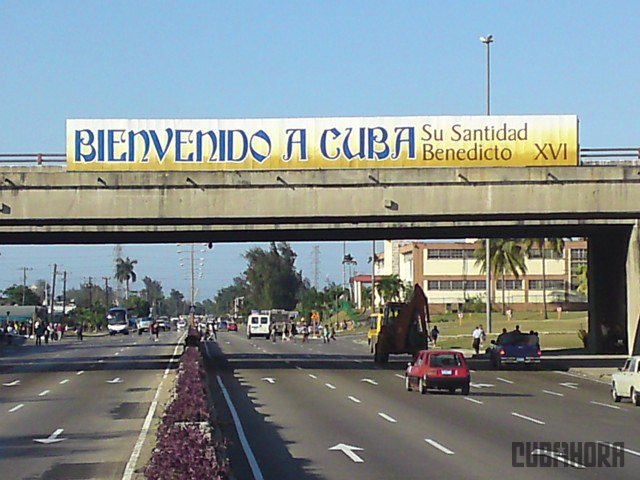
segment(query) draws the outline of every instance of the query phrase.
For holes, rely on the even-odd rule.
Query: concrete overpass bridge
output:
[[[603,326],[614,329],[617,324],[626,331],[629,353],[640,354],[640,166],[631,164],[614,166],[472,168],[430,168],[206,172],[67,172],[64,167],[48,166],[24,167],[0,166],[0,242],[4,244],[78,244],[266,241],[271,240],[348,240],[412,238],[583,236],[588,238],[590,345],[595,352],[604,349]]]

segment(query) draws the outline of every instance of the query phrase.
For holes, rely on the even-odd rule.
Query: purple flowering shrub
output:
[[[187,347],[181,359],[176,382],[174,399],[166,410],[158,430],[156,447],[148,464],[145,468],[145,478],[152,480],[228,479],[228,465],[217,460],[215,450],[208,428],[202,429],[202,425],[209,426],[209,413],[203,381],[204,375],[200,353],[196,347]]]

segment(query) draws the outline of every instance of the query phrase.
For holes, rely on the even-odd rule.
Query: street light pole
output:
[[[491,303],[491,256],[490,239],[486,237],[485,242],[486,257],[485,255],[486,279],[486,327],[488,333],[492,332]],[[486,82],[486,113],[489,117],[491,113],[490,106],[490,45],[493,41],[492,35],[488,35],[485,37],[480,37],[480,41],[486,45],[486,73],[487,77]]]

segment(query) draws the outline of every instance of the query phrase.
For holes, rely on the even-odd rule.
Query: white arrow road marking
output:
[[[65,379],[63,380],[62,380],[58,383],[61,385],[65,384],[69,382],[69,379]]]
[[[454,455],[454,452],[435,441],[431,439],[425,439],[426,442],[435,448],[439,450],[448,455]]]
[[[497,380],[508,384],[513,384],[514,382],[510,380],[499,377],[496,377]]]
[[[20,384],[20,380],[14,380],[13,382],[7,383],[2,384],[7,387],[9,387],[16,386]]]
[[[56,429],[48,438],[40,439],[34,439],[34,442],[45,444],[60,442],[67,439],[63,438],[56,438],[65,430],[61,429]]]
[[[397,421],[393,418],[385,414],[386,413],[379,412],[378,415],[384,419],[392,423],[397,423]]]
[[[405,376],[400,374],[395,374],[395,376],[399,378],[404,380]]]
[[[483,402],[470,397],[464,397],[465,400],[478,404],[483,404]]]
[[[334,390],[337,388],[333,385],[329,383],[325,383],[325,387],[326,386],[331,389]]]
[[[119,378],[121,377],[117,377],[111,380],[106,381],[106,383],[114,384],[118,383],[122,383],[123,381]]]
[[[329,448],[330,451],[341,451],[351,460],[356,463],[363,463],[363,459],[356,454],[355,451],[362,451],[365,449],[358,447],[349,445],[341,443]]]
[[[551,395],[562,397],[564,396],[564,394],[552,391],[544,390],[542,391],[545,393]]]
[[[359,404],[360,403],[362,402],[357,398],[352,396],[348,396],[349,399],[354,402]]]
[[[84,370],[81,370],[77,372],[76,375],[82,375],[84,372]]]
[[[591,404],[602,406],[613,409],[621,410],[621,407],[604,403],[599,402],[595,401],[590,401]]]
[[[494,384],[480,383],[475,383],[471,382],[470,385],[471,387],[478,388],[488,388],[496,386]]]
[[[317,376],[313,374],[308,374],[310,378],[315,379],[317,379]]]
[[[46,396],[49,392],[50,394],[50,390],[46,390],[42,391],[39,395],[41,397]]]
[[[9,410],[9,413],[12,413],[24,407],[24,404],[20,404],[15,406]]]
[[[531,417],[526,416],[515,412],[513,412],[511,414],[519,418],[527,420],[540,425],[545,425],[545,422],[540,420],[535,419]]]
[[[640,456],[640,452],[626,448],[606,442],[601,441],[597,441],[596,443],[608,446],[611,448],[615,449],[619,449],[636,456]]]
[[[369,383],[373,385],[378,385],[378,383],[374,380],[368,378],[364,378],[360,380],[363,382]]]
[[[559,383],[559,385],[569,388],[573,389],[577,389],[579,384],[570,382],[566,382],[564,383]]]
[[[275,382],[275,378],[269,377],[263,377],[262,380],[266,381],[271,384],[274,384]]]
[[[546,456],[557,460],[573,467],[582,469],[587,468],[583,465],[572,461],[568,459],[562,455],[558,453],[546,450],[536,449],[531,452],[531,455]]]

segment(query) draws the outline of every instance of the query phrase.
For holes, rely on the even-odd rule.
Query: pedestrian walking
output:
[[[330,341],[330,332],[328,326],[325,324],[323,327],[323,343],[329,343]]]
[[[437,346],[437,339],[440,333],[438,328],[437,327],[435,324],[431,331],[431,336],[433,343],[434,347]]]
[[[82,323],[81,323],[77,325],[76,330],[77,339],[80,341],[83,341],[83,334],[84,328]]]
[[[295,324],[292,324],[291,329],[291,338],[294,344],[295,343],[296,343],[297,328]]]
[[[303,339],[302,342],[305,343],[307,342],[309,335],[309,326],[307,325],[303,325],[302,328]]]
[[[336,339],[336,331],[334,327],[332,325],[331,329],[330,338],[335,341]]]
[[[37,346],[41,346],[42,344],[42,337],[44,333],[44,325],[39,321],[37,321],[35,325],[35,337],[36,335],[35,344]]]
[[[472,333],[473,343],[472,341],[472,346],[475,351],[475,354],[478,355],[479,353],[480,347],[480,343],[482,338],[483,332],[481,325],[480,325],[476,327]]]
[[[44,327],[44,332],[43,332],[45,343],[46,344],[48,344],[50,335],[50,331],[51,327],[50,324],[47,323]]]

